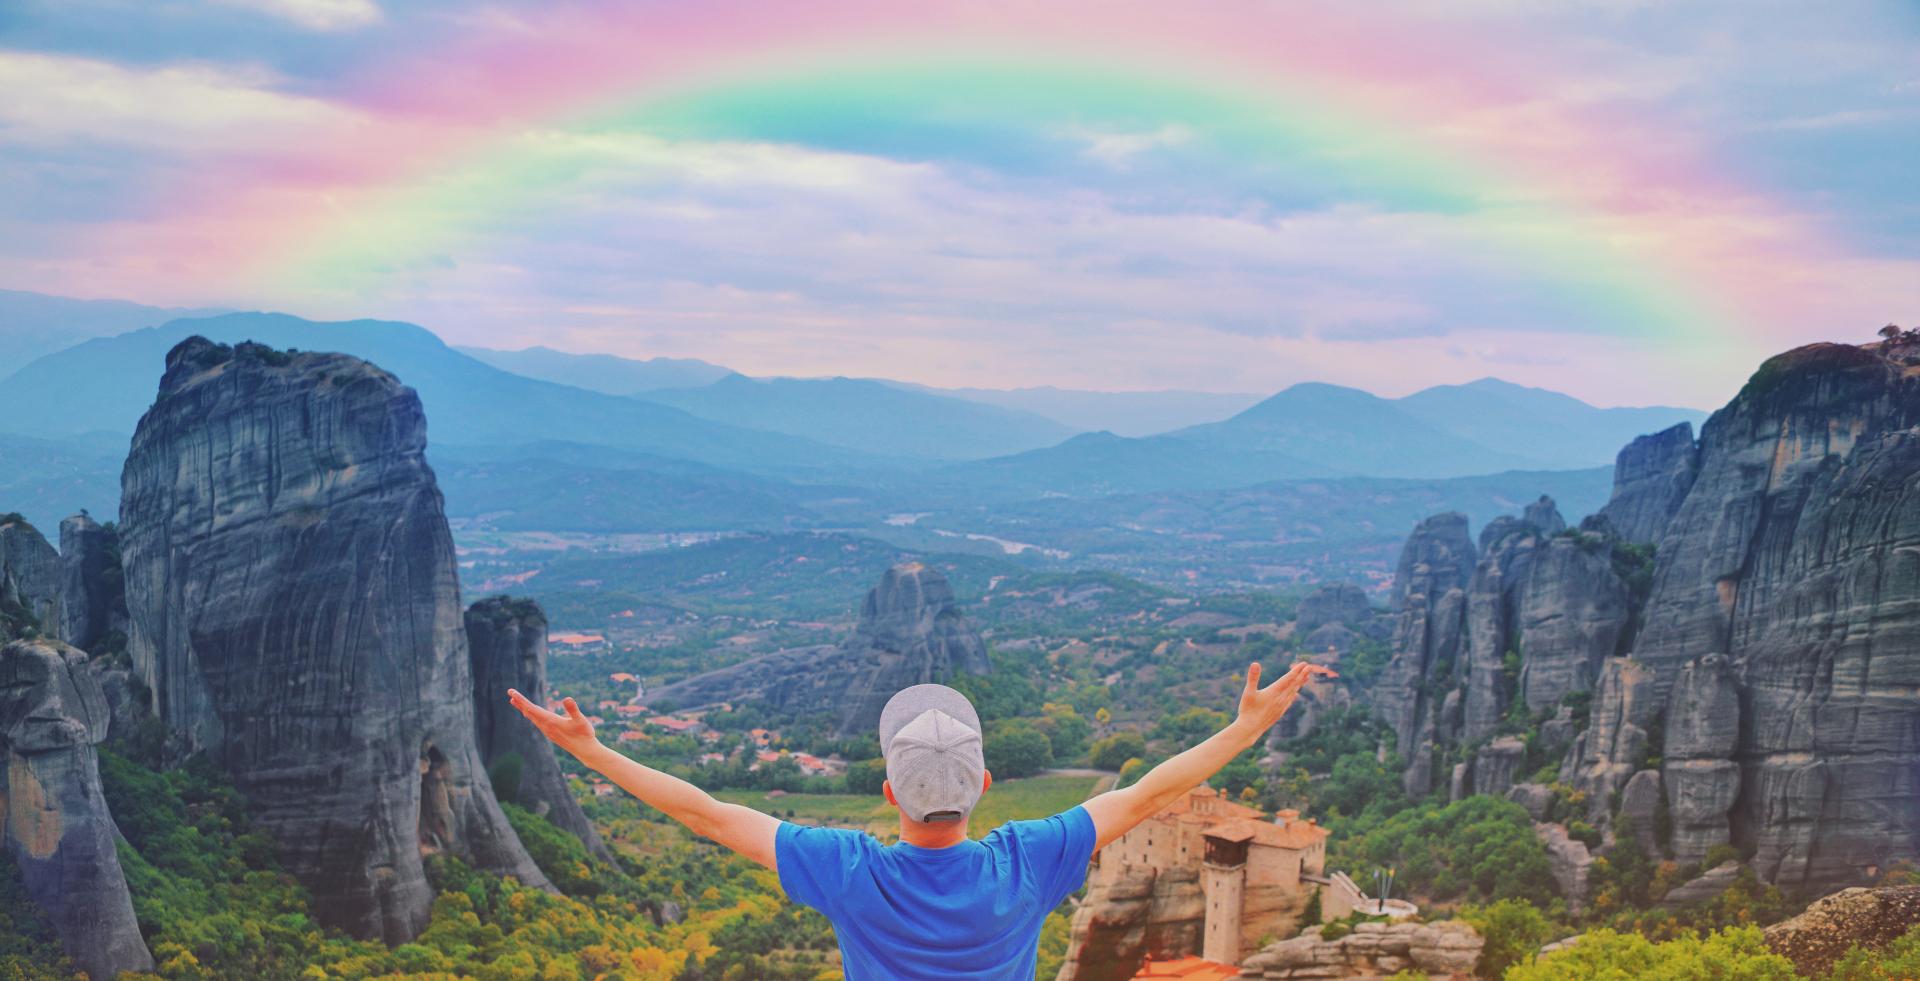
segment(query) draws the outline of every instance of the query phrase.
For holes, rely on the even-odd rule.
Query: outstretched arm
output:
[[[598,742],[592,725],[571,697],[564,699],[565,716],[536,705],[516,690],[509,690],[509,702],[557,746],[571,753],[583,763],[652,807],[657,808],[701,837],[706,837],[770,869],[775,869],[775,839],[779,820],[748,807],[722,802],[686,781],[636,762]]]
[[[1265,688],[1259,688],[1260,667],[1257,662],[1249,666],[1236,720],[1203,742],[1157,765],[1135,784],[1097,796],[1084,805],[1094,822],[1097,848],[1104,847],[1147,818],[1166,808],[1257,742],[1268,729],[1282,717],[1297,697],[1300,690],[1316,675],[1337,677],[1331,669],[1299,660],[1281,678]]]

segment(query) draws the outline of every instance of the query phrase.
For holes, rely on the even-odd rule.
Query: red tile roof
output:
[[[1174,960],[1162,961],[1148,960],[1134,976],[1135,979],[1181,979],[1185,981],[1225,981],[1239,976],[1239,970],[1234,966],[1206,960],[1196,956],[1186,956]]]

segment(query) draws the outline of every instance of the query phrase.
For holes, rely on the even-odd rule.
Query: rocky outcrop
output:
[[[42,636],[61,637],[64,613],[61,598],[64,575],[59,555],[35,527],[16,514],[0,516],[0,639],[29,632],[29,626]]]
[[[1073,924],[1073,941],[1059,978],[1076,980],[1132,977],[1145,956],[1168,959],[1201,950],[1207,902],[1195,867],[1158,870],[1140,865],[1125,875],[1098,878],[1090,884]]]
[[[1318,586],[1301,600],[1296,615],[1295,633],[1308,637],[1328,625],[1340,625],[1357,632],[1371,623],[1374,613],[1365,591],[1352,583],[1326,583]]]
[[[1648,762],[1650,733],[1659,718],[1651,672],[1628,657],[1616,657],[1603,664],[1587,728],[1577,736],[1562,772],[1562,779],[1587,795],[1590,820],[1603,821],[1607,819],[1607,802]]]
[[[228,769],[278,846],[280,860],[312,893],[318,918],[358,936],[404,942],[426,925],[431,897],[422,857],[444,849],[475,866],[550,888],[503,818],[475,744],[473,685],[451,539],[434,477],[425,460],[426,423],[416,394],[376,366],[344,355],[281,352],[247,342],[231,348],[195,337],[170,350],[157,399],[139,423],[122,477],[122,556],[131,626],[128,650],[178,753],[204,753]]]
[[[1406,788],[1417,794],[1431,786],[1434,747],[1476,747],[1525,714],[1545,722],[1533,747],[1551,752],[1587,716],[1562,766],[1562,778],[1586,794],[1589,820],[1607,829],[1633,775],[1650,770],[1633,799],[1634,834],[1650,851],[1697,862],[1718,844],[1736,844],[1762,879],[1802,892],[1862,881],[1888,859],[1920,857],[1920,618],[1920,373],[1920,343],[1886,346],[1811,345],[1768,360],[1733,401],[1707,421],[1696,444],[1684,426],[1635,441],[1619,457],[1614,498],[1602,513],[1569,532],[1545,501],[1487,526],[1472,579],[1462,587],[1439,529],[1464,537],[1464,521],[1447,515],[1422,525],[1409,540],[1396,590],[1394,653],[1375,699],[1407,761]],[[1462,793],[1477,785],[1475,756],[1456,781]]]
[[[1699,903],[1713,898],[1724,892],[1740,877],[1743,867],[1737,860],[1729,860],[1668,891],[1660,900],[1660,906],[1675,909]]]
[[[547,617],[535,601],[501,596],[480,600],[467,609],[464,619],[474,678],[474,715],[478,748],[501,800],[511,800],[547,818],[550,822],[580,838],[593,853],[610,862],[613,858],[571,792],[556,759],[553,745],[508,704],[506,690],[516,689],[537,704],[546,704]],[[503,776],[513,784],[509,786],[499,782]]]
[[[1740,697],[1734,672],[1723,655],[1710,654],[1682,670],[1669,698],[1663,777],[1673,822],[1671,852],[1681,862],[1699,862],[1714,846],[1729,843],[1731,831],[1728,814],[1738,797],[1741,781],[1740,767],[1732,760],[1740,741]]]
[[[1472,771],[1471,786],[1473,793],[1497,796],[1505,796],[1514,784],[1516,775],[1525,755],[1525,744],[1520,738],[1508,736],[1494,739],[1476,754],[1471,764]]]
[[[140,933],[116,851],[117,832],[101,790],[95,746],[108,734],[107,705],[86,667],[86,654],[51,640],[17,640],[0,649],[0,751],[6,767],[0,774],[0,840],[21,873],[27,894],[44,913],[70,959],[93,979],[110,979],[123,971],[152,971],[154,963]]]
[[[1655,770],[1642,770],[1633,774],[1624,785],[1619,812],[1621,823],[1630,826],[1633,841],[1647,857],[1659,857],[1664,850],[1659,835],[1661,830],[1659,815],[1664,802],[1664,783],[1661,773]]]
[[[865,599],[854,635],[838,647],[814,647],[781,651],[690,678],[657,690],[648,697],[654,705],[697,706],[728,702],[738,705],[758,701],[785,715],[795,716],[821,712],[833,713],[843,736],[872,732],[886,701],[897,691],[915,684],[944,682],[959,674],[984,674],[991,670],[985,644],[964,620],[949,582],[937,569],[915,561],[891,567]]]
[[[1869,888],[1849,888],[1815,901],[1801,915],[1765,928],[1765,942],[1772,951],[1792,961],[1798,973],[1808,977],[1825,977],[1835,964],[1851,947],[1858,946],[1878,951],[1920,923],[1920,885]]]
[[[1550,872],[1570,911],[1577,914],[1584,906],[1588,893],[1590,873],[1594,860],[1586,844],[1570,837],[1565,826],[1555,823],[1535,823],[1534,828],[1537,837],[1545,847],[1549,862]]]
[[[1628,589],[1613,568],[1614,539],[1603,533],[1581,530],[1551,537],[1536,549],[1516,601],[1517,649],[1522,655],[1518,692],[1530,712],[1552,709],[1569,694],[1591,690],[1603,661],[1617,654],[1630,618]]]
[[[1242,962],[1240,978],[1252,979],[1322,979],[1382,977],[1410,970],[1430,975],[1467,977],[1473,973],[1485,940],[1469,925],[1457,919],[1428,924],[1367,922],[1355,925],[1351,933],[1333,940],[1324,940],[1315,932],[1272,944]]]
[[[60,555],[63,571],[61,637],[75,646],[97,653],[96,647],[110,632],[125,630],[125,609],[119,564],[117,532],[83,513],[63,519],[60,526]]]
[[[1698,462],[1691,423],[1683,422],[1661,432],[1636,438],[1617,456],[1611,497],[1600,513],[1613,530],[1627,542],[1657,543],[1695,481]]]
[[[1441,705],[1432,694],[1441,683],[1450,688],[1465,646],[1466,588],[1475,565],[1476,554],[1465,515],[1451,512],[1424,519],[1410,536],[1399,559],[1392,595],[1395,620],[1390,642],[1392,654],[1375,687],[1374,700],[1379,713],[1396,734],[1396,751],[1408,762],[1405,783],[1410,793],[1423,794],[1432,787],[1433,747]]]

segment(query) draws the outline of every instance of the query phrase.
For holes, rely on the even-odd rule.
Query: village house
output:
[[[670,716],[659,715],[650,717],[645,720],[647,724],[657,726],[665,729],[672,733],[681,734],[697,732],[703,725],[700,721],[691,719],[683,719]]]
[[[1289,809],[1268,820],[1259,810],[1231,801],[1204,784],[1095,854],[1088,874],[1088,897],[1073,925],[1073,943],[1076,953],[1092,932],[1121,926],[1103,921],[1099,910],[1109,896],[1155,894],[1154,908],[1168,910],[1166,922],[1141,923],[1148,945],[1145,953],[1157,962],[1192,956],[1217,965],[1235,965],[1264,939],[1292,936],[1311,896],[1320,893],[1322,920],[1336,919],[1350,913],[1357,891],[1324,874],[1327,829]]]

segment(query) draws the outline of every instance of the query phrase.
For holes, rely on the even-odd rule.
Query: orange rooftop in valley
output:
[[[1185,981],[1225,981],[1239,976],[1239,971],[1235,966],[1207,960],[1193,956],[1186,956],[1177,959],[1157,962],[1150,959],[1143,964],[1135,979],[1181,979]]]

